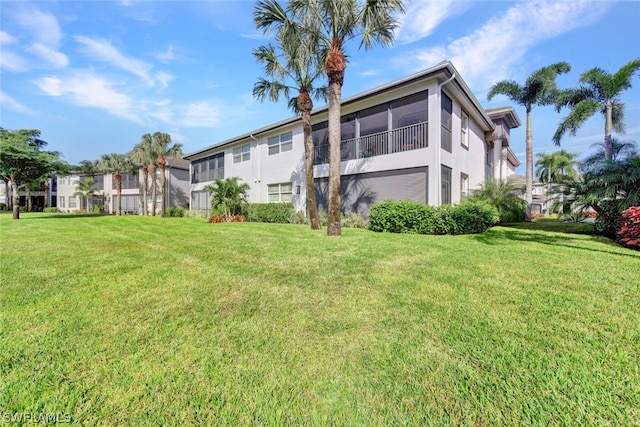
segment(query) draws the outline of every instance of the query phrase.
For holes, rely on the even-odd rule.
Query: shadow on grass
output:
[[[595,234],[594,224],[585,222],[568,222],[551,218],[540,218],[530,222],[525,222],[505,224],[504,227],[537,231],[545,231],[572,234],[591,235]]]
[[[550,234],[547,232],[535,232],[538,231],[544,231],[539,229],[530,229],[522,227],[514,227],[504,226],[499,228],[494,228],[485,233],[474,235],[473,238],[478,242],[489,245],[497,245],[504,244],[506,240],[522,242],[529,242],[581,250],[592,252],[597,252],[620,256],[625,256],[640,259],[640,253],[624,253],[617,251],[610,251],[601,249],[586,247],[579,244],[588,241],[583,239],[571,236],[571,234],[581,234],[579,233],[568,233],[556,232],[556,234]],[[616,244],[613,240],[600,236],[594,236],[593,240],[615,249],[626,249]]]

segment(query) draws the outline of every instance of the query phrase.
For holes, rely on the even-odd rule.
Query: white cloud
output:
[[[418,59],[416,68],[425,68],[433,66],[443,60],[450,60],[463,75],[466,81],[476,90],[485,90],[497,81],[512,77],[512,67],[520,62],[530,48],[540,42],[594,22],[611,6],[609,2],[595,2],[587,0],[573,1],[540,0],[528,2],[519,2],[510,8],[501,16],[495,17],[474,32],[447,45],[417,51],[413,57]]]
[[[158,52],[155,55],[156,58],[162,62],[166,63],[171,62],[179,58],[178,57],[175,53],[173,45],[169,43],[166,50]]]
[[[38,42],[50,47],[57,47],[64,36],[55,16],[35,9],[28,9],[16,14],[16,21],[19,25],[28,30],[30,35]]]
[[[409,43],[423,38],[428,36],[438,27],[440,23],[450,17],[464,12],[470,5],[470,1],[454,0],[415,0],[407,4],[405,11],[406,13],[399,18],[399,26],[396,32],[396,40],[400,43]]]
[[[10,50],[4,49],[2,51],[2,55],[0,55],[0,69],[11,72],[21,72],[28,71],[29,67],[28,61],[22,56]]]
[[[75,105],[102,109],[114,116],[126,119],[138,123],[144,123],[141,119],[138,105],[129,95],[118,92],[112,83],[92,72],[79,71],[60,77],[51,76],[42,78],[34,82],[46,95],[56,97],[64,97]]]
[[[48,47],[40,43],[35,43],[27,48],[27,51],[38,57],[43,61],[55,68],[64,68],[68,66],[69,62],[68,57],[64,54]]]
[[[101,39],[94,39],[84,36],[75,36],[74,39],[85,47],[85,53],[93,59],[109,63],[116,67],[135,75],[150,83],[153,81],[149,74],[152,67],[152,65],[135,58],[125,56],[108,41]]]
[[[26,106],[22,104],[4,92],[0,90],[0,104],[9,109],[20,113],[33,114],[33,112]]]
[[[191,127],[217,127],[220,123],[221,109],[217,103],[202,101],[189,104],[179,107],[179,111],[180,115],[179,122],[180,125]]]
[[[8,45],[13,44],[17,42],[17,39],[13,36],[7,32],[3,30],[0,30],[0,45]]]
[[[165,72],[159,72],[154,75],[154,79],[161,84],[162,88],[166,88],[167,87],[169,82],[173,80],[174,80],[175,76]]]

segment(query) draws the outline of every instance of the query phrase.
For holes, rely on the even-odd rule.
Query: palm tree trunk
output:
[[[605,127],[604,150],[605,160],[611,160],[612,148],[612,107],[611,100],[608,100],[606,104],[605,111],[605,117],[606,115],[605,123]]]
[[[313,103],[309,95],[308,91],[301,91],[298,97],[298,107],[301,112],[303,127],[305,155],[305,175],[306,197],[306,203],[308,216],[310,221],[311,230],[320,230],[320,226],[314,183],[313,156],[313,138],[310,113],[313,108]]]
[[[533,183],[533,157],[532,138],[531,115],[531,110],[529,107],[526,112],[526,172],[525,195],[525,199],[527,204],[525,220],[531,222],[532,189]]]
[[[50,186],[49,181],[47,178],[44,183],[44,208],[48,208],[49,206],[49,192]]]
[[[332,44],[325,65],[329,83],[328,129],[329,149],[328,215],[327,230],[328,236],[337,236],[341,235],[340,212],[341,201],[340,188],[340,164],[341,160],[340,151],[341,127],[340,129],[341,91],[344,78],[344,72],[345,68],[344,57],[341,47],[341,43],[338,41]]]
[[[115,172],[114,176],[116,183],[118,206],[117,215],[121,216],[122,212],[121,202],[122,190],[121,176],[120,172]]]
[[[160,167],[161,175],[160,181],[161,193],[161,217],[166,217],[167,194],[166,183],[166,159],[162,156],[158,158],[158,162]]]
[[[551,169],[549,168],[547,172],[547,215],[548,217],[551,213],[551,193],[552,189],[551,180]]]
[[[156,166],[153,162],[149,164],[149,173],[152,179],[152,185],[151,216],[155,216],[156,214],[156,206],[157,188]]]
[[[19,200],[18,186],[16,181],[15,180],[11,180],[12,194],[12,202],[13,216],[12,214],[13,219],[20,219]]]
[[[145,166],[142,167],[143,181],[143,185],[142,192],[143,194],[142,213],[145,217],[146,216],[148,215],[148,211],[147,207],[148,207],[147,201],[148,195],[148,168]]]

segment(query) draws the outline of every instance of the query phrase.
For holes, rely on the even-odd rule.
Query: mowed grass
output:
[[[208,224],[201,220],[103,216],[72,217],[24,213],[18,222],[0,214],[0,412],[5,413],[69,413],[74,424],[125,425],[620,425],[640,425],[640,254],[592,236],[498,226],[479,236],[431,236],[382,234],[345,228],[341,238],[331,238],[302,226],[246,223]]]

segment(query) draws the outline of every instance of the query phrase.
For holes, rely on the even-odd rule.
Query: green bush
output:
[[[104,213],[105,208],[103,204],[96,204],[92,206],[92,212],[97,213]]]
[[[203,219],[207,218],[207,215],[205,211],[201,210],[193,209],[195,210],[188,210],[184,211],[184,215],[183,216],[187,218],[192,218]]]
[[[620,205],[618,200],[613,200],[601,200],[598,204],[599,210],[595,222],[595,227],[596,233],[611,238],[615,238],[617,229],[618,230],[621,217]]]
[[[293,212],[289,219],[289,223],[294,224],[307,224],[308,220],[304,212],[300,211],[296,211],[294,212]]]
[[[43,209],[43,212],[48,213],[58,213],[61,211],[56,207],[47,207]]]
[[[389,200],[372,205],[369,217],[370,229],[374,231],[406,233],[433,234],[437,235],[448,234],[471,234],[484,232],[499,220],[498,210],[490,204],[478,201],[472,202],[464,202],[458,205],[446,205],[435,208],[425,204],[407,200],[398,202]]]
[[[294,213],[294,208],[292,203],[254,203],[247,206],[247,220],[251,222],[280,223],[289,223],[293,213]]]
[[[369,228],[369,222],[364,218],[362,214],[353,212],[348,212],[341,215],[341,226],[349,228],[361,228],[365,229]]]
[[[181,207],[168,207],[166,211],[166,217],[184,217],[185,209]]]

